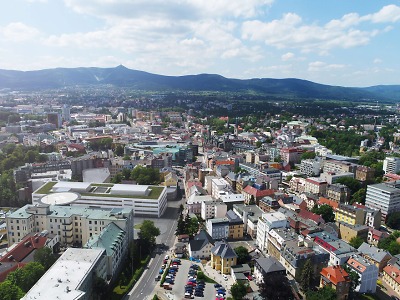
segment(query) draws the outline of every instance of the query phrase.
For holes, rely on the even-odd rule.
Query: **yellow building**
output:
[[[174,186],[176,187],[178,182],[178,178],[176,174],[170,172],[166,174],[165,174],[164,178],[164,182],[162,184],[165,186]]]
[[[214,247],[211,250],[211,267],[216,270],[221,272],[223,274],[230,274],[231,272],[231,267],[237,264],[237,256],[233,249],[231,247],[227,242],[223,240],[216,243]]]
[[[351,225],[360,224],[364,224],[365,216],[366,212],[363,210],[354,206],[345,204],[340,204],[335,213],[335,221],[338,222],[344,222]]]
[[[226,214],[226,216],[229,220],[229,238],[232,239],[241,239],[243,238],[244,228],[244,224],[241,218],[231,210],[229,210]]]

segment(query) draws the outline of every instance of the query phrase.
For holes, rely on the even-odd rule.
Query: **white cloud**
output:
[[[370,20],[375,23],[385,23],[389,22],[394,23],[400,20],[400,7],[393,4],[385,6],[379,11],[379,12],[365,16],[363,19],[368,20]]]
[[[39,30],[33,27],[31,27],[23,23],[19,22],[13,22],[15,23],[10,23],[6,26],[2,27],[0,27],[0,37],[2,36],[5,40],[15,42],[22,42],[30,40],[37,38],[40,34]]]
[[[373,62],[374,64],[378,64],[382,63],[382,60],[378,58],[374,59]]]
[[[288,52],[286,53],[281,56],[281,60],[283,61],[287,61],[293,59],[295,57],[294,53],[290,52]]]
[[[342,64],[330,64],[320,61],[317,61],[309,63],[308,67],[308,71],[312,72],[327,71],[341,69],[345,68],[346,66]]]

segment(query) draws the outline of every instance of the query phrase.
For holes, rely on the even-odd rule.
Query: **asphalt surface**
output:
[[[182,201],[172,201],[168,202],[168,207],[162,218],[135,217],[134,223],[137,224],[141,223],[145,219],[152,220],[156,226],[160,229],[160,236],[157,237],[157,243],[160,244],[164,243],[168,248],[168,249],[161,252],[154,253],[151,261],[137,284],[135,284],[134,288],[125,299],[149,299],[153,290],[158,282],[155,281],[155,277],[157,276],[163,260],[166,254],[170,254],[175,238],[175,232],[179,206],[183,202]]]

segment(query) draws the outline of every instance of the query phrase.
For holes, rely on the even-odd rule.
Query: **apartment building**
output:
[[[400,211],[400,182],[398,181],[387,183],[383,183],[368,185],[367,188],[366,199],[365,206],[376,210],[380,210],[382,215],[382,220],[386,219],[387,215],[393,212]]]
[[[329,184],[326,190],[327,198],[334,201],[338,203],[345,203],[349,201],[350,199],[350,189],[345,185],[335,183],[337,184]]]
[[[26,205],[6,217],[8,233],[8,241],[9,245],[19,241],[25,236],[30,233],[41,232],[45,230],[51,234],[57,234],[60,238],[60,244],[65,246],[80,245],[85,245],[92,236],[100,234],[104,228],[111,223],[115,223],[120,228],[127,232],[127,237],[129,242],[133,240],[133,210],[126,208],[116,208],[112,209],[98,208],[89,208],[82,206],[33,205]]]
[[[354,290],[359,293],[376,293],[376,288],[379,271],[375,264],[369,262],[369,261],[358,255],[353,255],[347,260],[346,264],[351,270],[355,272],[359,275],[360,281],[359,285]]]
[[[365,166],[357,166],[355,175],[355,179],[356,179],[362,182],[371,182],[374,180],[375,170],[376,169]]]
[[[364,224],[366,213],[366,211],[362,209],[352,205],[342,204],[341,202],[335,212],[335,221],[338,222],[344,222],[352,225],[359,224],[359,225]]]
[[[215,240],[219,240],[228,238],[229,234],[229,218],[225,217],[223,218],[208,219],[206,224],[207,230],[207,231],[211,237]]]
[[[326,173],[345,173],[349,172],[355,174],[356,169],[357,165],[349,162],[346,162],[334,160],[326,160],[324,163],[323,168],[323,172]]]
[[[305,183],[304,192],[309,193],[320,195],[325,194],[328,183],[323,179],[316,177],[310,177],[305,180]]]
[[[202,219],[206,220],[214,218],[223,218],[227,212],[227,205],[221,201],[211,200],[207,201],[202,201],[201,206],[201,215]]]
[[[308,176],[317,176],[320,174],[321,170],[321,164],[320,160],[316,159],[305,159],[301,161],[300,168],[300,172]]]
[[[267,240],[268,234],[271,229],[278,228],[289,228],[289,223],[286,216],[280,212],[272,212],[270,213],[263,213],[258,222],[257,231],[257,236],[256,243],[261,251],[267,251]]]
[[[320,273],[321,277],[320,282],[320,288],[327,286],[333,288],[336,292],[337,300],[346,300],[348,299],[351,281],[349,276],[347,272],[340,266],[331,266],[322,269]]]
[[[387,157],[383,162],[383,169],[385,173],[385,174],[390,173],[395,174],[399,172],[400,170],[400,158],[398,157]]]

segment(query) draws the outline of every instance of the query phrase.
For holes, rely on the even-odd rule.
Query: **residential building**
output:
[[[257,236],[256,243],[261,251],[267,251],[267,240],[268,234],[271,229],[278,228],[289,228],[289,223],[286,216],[280,212],[272,212],[270,213],[263,213],[258,222],[257,227]]]
[[[45,299],[80,299],[84,300],[89,299],[93,299],[93,281],[96,276],[106,280],[107,278],[107,268],[105,256],[105,250],[101,248],[97,249],[88,249],[68,248],[61,256],[24,296],[22,300]]]
[[[361,293],[376,293],[376,288],[379,271],[375,264],[369,262],[365,259],[358,255],[353,255],[347,260],[346,264],[350,269],[358,274],[360,279],[360,283],[355,289],[356,292]]]
[[[187,200],[187,205],[188,213],[191,214],[191,213],[196,214],[201,214],[202,212],[202,206],[203,202],[208,202],[213,201],[212,197],[210,195],[202,194],[198,195],[197,193],[193,193]],[[211,208],[209,208],[210,210],[210,214],[211,212]]]
[[[319,176],[319,175],[321,171],[321,163],[319,159],[305,159],[301,161],[300,168],[300,172],[308,176]]]
[[[229,222],[229,233],[228,238],[231,239],[241,239],[243,238],[244,230],[243,231],[244,225],[242,219],[231,210],[227,211],[226,216],[228,218]]]
[[[242,220],[244,224],[244,233],[249,235],[254,238],[256,238],[257,232],[257,226],[259,219],[263,213],[264,212],[255,205],[250,205],[234,204],[233,206],[233,210]]]
[[[114,223],[109,223],[100,233],[92,236],[84,246],[84,248],[91,249],[105,249],[106,260],[107,268],[107,279],[113,281],[114,281],[119,274],[125,260],[128,249],[128,236],[125,230],[122,229]]]
[[[366,207],[381,211],[383,221],[386,219],[387,215],[393,212],[400,211],[400,182],[398,181],[387,183],[381,183],[369,185],[367,187],[366,199],[365,204]]]
[[[358,250],[361,254],[361,256],[370,262],[376,265],[376,266],[379,270],[379,272],[382,272],[383,268],[387,265],[388,261],[392,258],[392,255],[388,252],[382,249],[380,249],[372,245],[370,245],[364,242],[358,249]]]
[[[228,238],[229,234],[229,219],[226,217],[222,218],[219,218],[209,219],[208,218],[206,228],[207,226],[207,231],[214,240],[219,240]]]
[[[280,155],[283,162],[289,163],[296,164],[300,162],[301,155],[303,152],[303,150],[299,148],[292,147],[290,148],[282,148],[280,151]]]
[[[398,296],[400,295],[400,268],[399,259],[400,259],[399,255],[395,255],[391,260],[390,259],[386,267],[385,268],[384,266],[382,279],[391,287]]]
[[[304,268],[305,263],[310,259],[314,274],[319,274],[322,270],[322,269],[328,265],[329,258],[329,254],[320,247],[318,245],[314,245],[312,241],[300,239],[294,239],[286,242],[283,246],[280,252],[280,261],[286,269],[287,273],[291,275],[295,280],[299,282]]]
[[[216,270],[221,272],[223,274],[230,274],[231,272],[231,267],[237,265],[237,256],[236,254],[229,244],[225,241],[218,241],[220,242],[216,242],[215,246],[211,249],[211,267]]]
[[[327,198],[334,201],[338,203],[345,203],[349,201],[351,193],[349,188],[345,185],[335,183],[337,184],[329,184],[326,190],[326,194]]]
[[[339,265],[343,265],[351,256],[356,254],[357,252],[355,248],[351,246],[343,240],[339,239],[332,235],[330,235],[325,232],[317,232],[309,236],[313,239],[315,243],[319,245],[324,249],[330,254],[329,266]]]
[[[324,162],[323,171],[325,173],[345,173],[349,172],[355,174],[356,169],[357,165],[349,162],[343,161],[331,160],[327,160]]]
[[[221,191],[222,192],[226,192],[230,190],[230,186],[228,182],[225,179],[221,178],[215,178],[211,180],[211,196],[215,199],[219,199]]]
[[[351,239],[356,237],[360,238],[364,241],[366,241],[368,236],[369,228],[368,226],[359,224],[351,225],[347,223],[341,222],[337,222],[336,224],[338,225],[341,239],[349,243]]]
[[[275,191],[276,190],[267,189],[263,189],[265,190],[258,189],[250,185],[248,185],[243,189],[242,193],[244,196],[245,200],[245,204],[257,204],[257,206],[259,202],[263,197],[268,196],[274,195]]]
[[[82,206],[33,205],[25,205],[25,206],[8,215],[6,219],[8,231],[8,241],[9,245],[19,241],[25,236],[30,233],[42,232],[45,230],[50,234],[57,234],[60,238],[60,244],[65,246],[80,245],[86,244],[90,238],[94,235],[100,234],[105,227],[112,222],[127,232],[129,242],[133,240],[133,213],[132,209],[122,208],[109,209],[101,208],[89,208]]]
[[[336,173],[328,172],[330,173],[323,172],[325,173],[321,173],[320,177],[325,180],[328,184],[332,184],[336,183],[339,179],[348,177],[350,178],[354,178],[354,173],[348,172]]]
[[[189,256],[195,258],[206,259],[210,258],[211,254],[211,250],[215,243],[214,239],[204,230],[200,230],[200,232],[195,236],[194,236],[193,240],[191,240],[190,239],[188,248]]]
[[[325,180],[318,177],[310,177],[306,179],[305,182],[304,192],[312,193],[314,194],[321,195],[326,193],[327,183]]]
[[[356,179],[362,182],[373,182],[375,173],[375,169],[370,167],[364,166],[357,166],[355,175],[355,179]]]
[[[286,243],[292,240],[296,240],[298,239],[298,235],[293,229],[289,228],[276,228],[270,230],[267,235],[266,246],[265,245],[266,251],[263,252],[265,252],[269,255],[274,257],[280,261],[281,257],[281,253]]]
[[[376,246],[378,245],[379,241],[383,239],[388,237],[390,235],[386,232],[384,232],[370,227],[367,240],[369,244]]]
[[[380,228],[381,224],[382,215],[380,210],[370,209],[366,208],[365,225],[366,225],[373,228],[378,229]]]
[[[399,172],[400,170],[400,158],[398,157],[387,157],[383,162],[383,170],[385,173],[390,173],[395,174]]]
[[[109,208],[132,208],[134,215],[161,217],[167,208],[167,188],[162,186],[155,186],[145,185],[101,183],[77,182],[69,182],[63,181],[57,182],[51,181],[46,183],[41,187],[32,193],[32,204],[38,204],[78,206]]]
[[[162,184],[165,186],[171,186],[176,187],[178,183],[179,180],[177,175],[175,173],[169,172],[164,177],[164,182]]]
[[[364,224],[365,219],[366,211],[355,206],[341,203],[338,207],[335,212],[335,218],[336,222],[343,222],[347,223],[351,225],[360,224]]]
[[[320,282],[320,288],[323,288],[324,286],[328,286],[332,288],[336,291],[337,300],[346,300],[348,299],[351,281],[348,274],[342,267],[338,265],[339,266],[332,266],[324,268],[322,270],[320,273],[321,277]]]
[[[223,218],[225,215],[227,211],[227,205],[221,201],[211,200],[207,201],[202,201],[201,206],[201,215],[202,219],[206,220],[214,218]]]
[[[257,259],[255,259],[253,276],[256,284],[260,284],[263,283],[263,278],[267,275],[272,275],[272,276],[276,274],[285,276],[286,274],[286,269],[275,257],[269,256],[266,257],[262,257]]]

